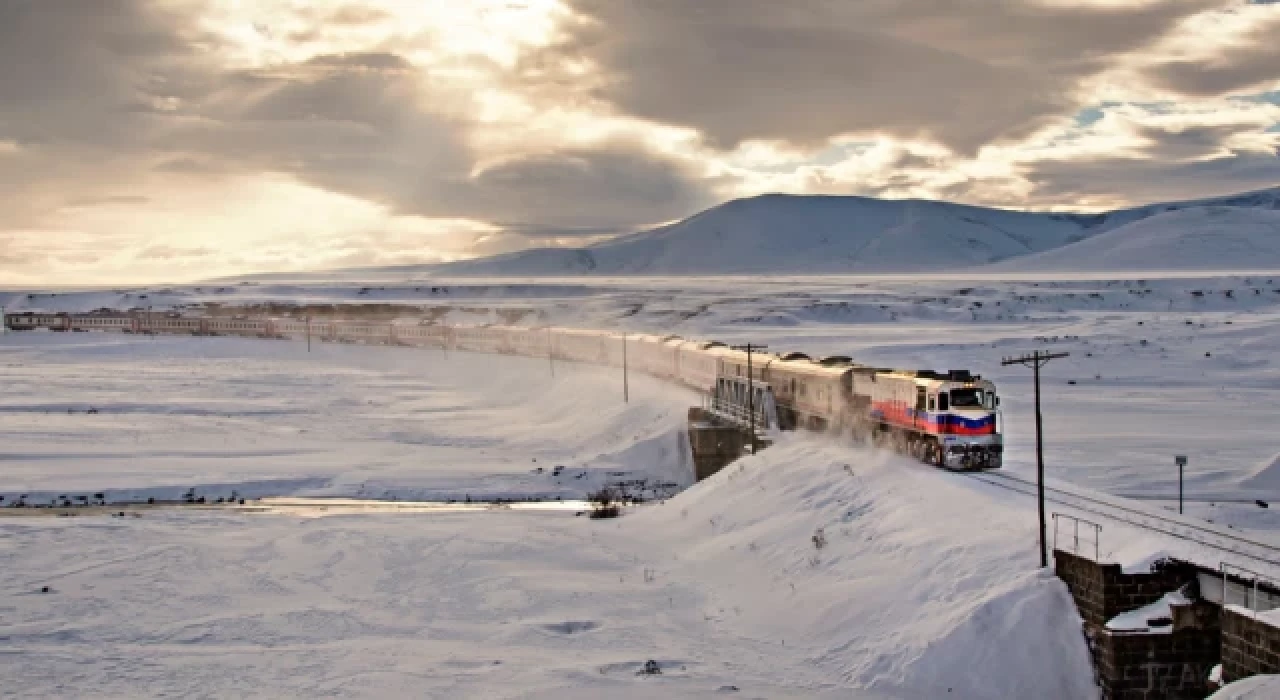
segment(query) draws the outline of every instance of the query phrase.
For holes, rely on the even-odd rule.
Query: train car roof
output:
[[[826,367],[808,360],[790,360],[782,359],[769,363],[769,372],[789,373],[831,379],[836,379],[852,370],[847,367]]]

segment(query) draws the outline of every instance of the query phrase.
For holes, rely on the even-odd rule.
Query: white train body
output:
[[[746,353],[717,342],[687,340],[679,337],[552,327],[454,326],[409,322],[221,317],[186,317],[173,313],[103,312],[84,314],[44,313],[6,313],[3,324],[10,330],[101,331],[302,339],[329,342],[415,346],[482,353],[518,355],[621,367],[678,383],[709,395],[715,393],[718,378],[751,379],[768,387],[769,399],[760,403],[775,407],[780,428],[826,430],[876,442],[944,467],[999,467],[1002,462],[1002,446],[995,384],[964,372],[905,371],[862,366],[842,357],[814,360],[803,354],[753,353],[749,361]]]

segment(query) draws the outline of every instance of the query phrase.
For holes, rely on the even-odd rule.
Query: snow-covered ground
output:
[[[499,697],[1093,697],[1092,674],[1075,612],[1061,583],[1036,571],[1035,501],[966,477],[801,433],[665,501],[601,522],[563,512],[386,513],[303,518],[288,514],[147,511],[139,518],[0,518],[0,677],[25,679],[5,691],[32,697],[234,696]],[[1190,514],[1275,536],[1280,520],[1252,499],[1280,499],[1277,374],[1271,355],[1280,340],[1280,276],[1202,278],[1038,280],[810,278],[616,279],[590,282],[373,280],[0,295],[6,307],[74,310],[284,301],[401,304],[406,318],[426,313],[464,322],[522,313],[525,320],[741,340],[901,367],[968,368],[995,378],[1003,394],[1010,473],[1029,476],[1034,460],[1028,372],[999,366],[1000,357],[1038,348],[1070,351],[1044,375],[1048,469],[1054,479],[1111,494],[1158,498],[1177,493],[1173,454],[1187,454]],[[686,486],[692,478],[678,438],[692,394],[633,375],[628,405],[615,370],[526,359],[407,349],[237,339],[26,333],[0,337],[0,494],[36,499],[104,491],[109,498],[174,497],[192,487],[207,497],[277,495],[385,498],[575,498],[611,479]],[[1178,544],[1108,523],[1102,555],[1129,565]],[[658,677],[635,674],[651,658],[663,667]]]
[[[1093,698],[1092,676],[1077,616],[1062,583],[1034,569],[1035,542],[1025,502],[885,453],[854,449],[817,436],[796,435],[663,503],[634,508],[617,521],[595,521],[563,511],[312,517],[188,511],[148,511],[140,518],[12,518],[0,520],[0,585],[8,600],[0,632],[0,675],[23,682],[5,690],[26,697],[142,696],[586,698],[627,697]],[[278,428],[301,413],[316,423],[323,450],[263,459],[256,473],[294,478],[308,470],[341,486],[302,485],[307,492],[351,492],[368,466],[381,485],[404,484],[398,494],[438,493],[469,473],[474,484],[500,480],[507,493],[543,493],[551,476],[533,474],[533,461],[647,474],[680,475],[680,460],[659,446],[677,421],[666,414],[681,403],[643,382],[628,407],[620,409],[614,378],[588,369],[558,367],[557,382],[572,383],[579,401],[564,404],[540,364],[459,374],[394,363],[391,349],[341,347],[320,358],[282,357],[284,344],[214,338],[200,356],[183,349],[182,339],[114,339],[120,356],[162,358],[165,343],[196,378],[229,361],[271,368],[271,388],[241,385],[249,446],[302,445],[309,437]],[[466,437],[486,414],[506,429],[486,431],[488,458],[454,459],[453,445],[409,444],[422,458],[390,464],[400,444],[365,412],[406,415],[405,405],[423,403],[405,384],[416,373],[450,388],[460,414],[432,429],[433,411],[417,415],[423,429]],[[100,414],[71,414],[75,420],[127,415],[145,424],[184,421],[151,436],[202,440],[207,452],[242,453],[240,441],[214,439],[231,427],[183,413],[118,414],[110,391],[99,389]],[[51,365],[63,353],[127,371],[143,364],[111,359],[100,337],[66,337],[39,349]],[[206,393],[225,391],[199,381],[173,403],[146,397],[179,378],[141,376],[137,404],[195,406]],[[271,414],[251,407],[278,403],[289,366],[296,379],[328,388],[304,395],[309,408]],[[58,456],[43,483],[86,484],[93,480],[93,458]],[[146,458],[119,478],[155,484],[175,476],[157,451],[139,450]],[[248,489],[240,474],[206,458],[186,465],[188,484],[208,473]],[[390,442],[388,455],[346,466],[314,457],[328,449],[354,457]],[[385,387],[397,376],[395,399],[363,406],[349,399],[366,388]],[[106,431],[62,426],[44,438]],[[662,667],[657,677],[636,674],[651,659]],[[60,404],[41,419],[67,418]],[[463,367],[487,358],[453,357]],[[94,380],[67,372],[76,385]]]
[[[680,488],[692,481],[680,459],[678,436],[693,396],[641,376],[632,379],[633,403],[622,403],[621,378],[607,369],[561,363],[554,377],[546,360],[315,343],[310,353],[302,343],[225,338],[134,337],[110,333],[72,334],[12,334],[0,341],[0,460],[5,465],[0,494],[44,503],[65,493],[102,492],[111,500],[177,497],[193,486],[207,498],[289,494],[437,500],[505,497],[578,498],[609,480],[627,479],[627,464],[651,462],[640,478]]]
[[[1003,357],[1037,349],[1071,352],[1071,357],[1049,364],[1044,375],[1047,465],[1049,476],[1110,493],[1171,503],[1177,496],[1176,454],[1189,456],[1186,480],[1189,512],[1221,523],[1280,530],[1280,510],[1258,508],[1253,500],[1280,500],[1280,468],[1270,468],[1280,449],[1273,427],[1280,419],[1280,403],[1273,399],[1280,380],[1272,349],[1280,346],[1280,275],[1195,276],[1130,279],[994,280],[980,277],[940,278],[833,277],[603,278],[589,280],[456,280],[408,279],[389,273],[383,278],[74,292],[0,294],[0,302],[13,309],[83,310],[97,308],[244,306],[273,302],[397,305],[406,317],[427,316],[460,323],[495,322],[503,319],[680,334],[689,337],[768,343],[771,349],[849,355],[862,362],[894,367],[967,368],[997,380],[1004,398],[1008,471],[1029,476],[1035,463],[1029,370],[999,365]]]

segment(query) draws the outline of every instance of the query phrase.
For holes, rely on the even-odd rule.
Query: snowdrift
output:
[[[745,458],[665,504],[625,517],[622,527],[650,539],[655,549],[678,541],[681,573],[700,581],[716,594],[706,604],[706,614],[755,644],[790,649],[798,645],[809,659],[850,687],[897,697],[1009,698],[1014,697],[1096,698],[1090,663],[1077,614],[1064,584],[1036,568],[1035,542],[1023,511],[973,491],[972,482],[947,477],[901,458],[827,444],[822,438],[791,436],[757,456]]]
[[[1264,490],[1270,492],[1280,492],[1280,452],[1273,457],[1261,464],[1252,474],[1241,481],[1241,486],[1246,489]]]
[[[1209,700],[1269,700],[1280,696],[1280,675],[1258,675],[1229,684],[1211,696]]]

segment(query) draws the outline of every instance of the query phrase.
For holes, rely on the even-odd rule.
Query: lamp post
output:
[[[754,400],[754,390],[752,366],[752,352],[767,349],[768,345],[747,344],[731,346],[732,349],[743,350],[747,353],[747,369],[748,373],[747,392],[749,419],[749,433],[752,455],[756,454],[757,448],[757,443],[755,429]]]
[[[1178,455],[1174,458],[1179,471],[1179,514],[1183,514],[1183,507],[1184,502],[1183,498],[1184,468],[1187,463],[1187,457],[1184,455]]]
[[[1051,360],[1067,357],[1069,353],[1042,353],[1038,351],[1031,354],[1013,358],[1007,358],[1002,361],[1002,366],[1020,364],[1033,367],[1037,468],[1037,482],[1041,568],[1048,567],[1048,558],[1046,538],[1043,453],[1042,438],[1042,419],[1040,405],[1040,369]]]

